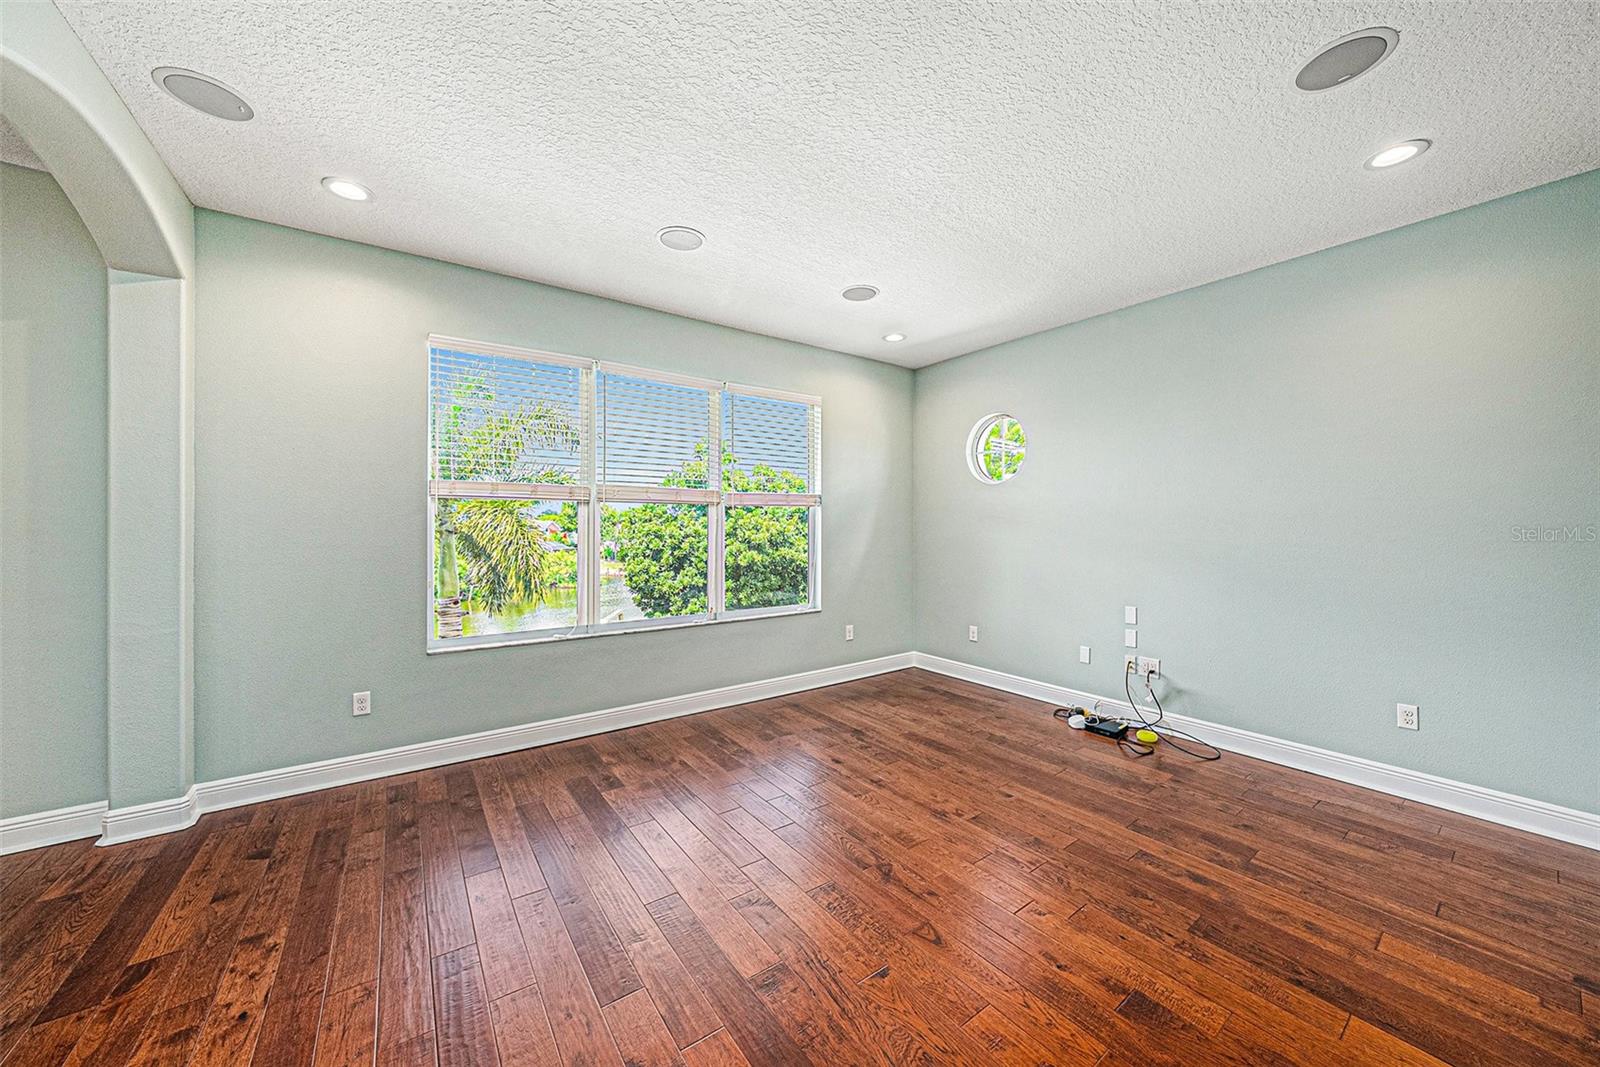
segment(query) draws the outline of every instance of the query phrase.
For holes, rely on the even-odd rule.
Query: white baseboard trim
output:
[[[110,811],[103,802],[0,820],[0,855],[100,834],[97,844],[110,845],[184,829],[204,813],[572,739],[832,685],[915,666],[992,688],[1055,704],[1103,702],[1127,713],[1127,702],[923,653],[909,652],[849,664],[527,724],[202,783],[181,797]],[[1581,811],[1169,712],[1169,721],[1231,751],[1553,838],[1600,850],[1600,815]]]
[[[139,805],[107,810],[102,819],[102,834],[96,844],[101,846],[118,844],[184,829],[194,824],[201,813],[197,799],[197,787],[192,787],[183,796]]]
[[[185,827],[202,814],[249,804],[602,733],[676,717],[781,696],[908,668],[912,665],[912,653],[902,653],[880,658],[538,722],[196,784],[189,797],[108,814],[102,845],[117,843]]]
[[[1219,748],[1559,840],[1600,850],[1600,814],[1590,813],[1458,781],[1170,712],[1165,718],[1185,731],[1196,733]],[[1059,705],[1068,703],[1091,707],[1097,699],[1125,714],[1132,712],[1126,700],[1114,699],[915,651],[912,656],[914,666],[992,688]]]
[[[0,820],[0,856],[98,835],[102,829],[102,819],[107,810],[105,802],[94,802]]]

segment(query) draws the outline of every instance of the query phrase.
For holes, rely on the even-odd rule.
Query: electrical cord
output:
[[[1220,750],[1199,738],[1167,724],[1160,732],[1167,743],[1180,752],[1202,761],[1216,761],[1222,759]],[[1164,720],[1164,709],[1155,692],[1148,675],[1143,676],[1147,693],[1157,708],[1156,718],[1152,720],[1146,718],[1144,711],[1133,698],[1129,677],[1133,672],[1131,666],[1125,670],[1124,683],[1129,706],[1144,728],[1154,731]],[[1173,734],[1209,750],[1209,754],[1191,749],[1175,740]]]

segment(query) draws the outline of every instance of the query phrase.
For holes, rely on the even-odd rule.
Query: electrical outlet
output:
[[[1125,629],[1125,647],[1130,648],[1136,648],[1138,644],[1138,631],[1135,629]]]
[[[844,631],[844,639],[847,641],[854,641],[854,629],[853,624],[846,624]]]
[[[1124,654],[1124,674],[1131,672],[1136,673],[1138,668],[1138,657]]]
[[[1396,704],[1396,726],[1403,729],[1414,730],[1419,730],[1419,709],[1417,705]]]
[[[364,716],[371,713],[371,692],[354,692],[352,699],[352,716]]]
[[[1085,645],[1079,647],[1079,662],[1082,664],[1089,664],[1091,660],[1091,651],[1090,646]]]
[[[968,631],[968,638],[970,642],[976,642],[979,640],[978,633],[978,625],[970,625]]]
[[[1160,662],[1159,658],[1137,657],[1137,671],[1142,677],[1160,677]]]

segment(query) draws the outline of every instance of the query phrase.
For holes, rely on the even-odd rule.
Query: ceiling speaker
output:
[[[1295,78],[1295,85],[1304,92],[1319,92],[1342,85],[1369,71],[1390,55],[1398,44],[1398,32],[1388,27],[1372,27],[1346,36],[1326,46],[1304,65]]]
[[[253,118],[253,111],[247,103],[230,89],[214,79],[194,71],[172,67],[160,67],[152,71],[152,77],[156,84],[178,100],[204,113],[229,121],[245,121]]]

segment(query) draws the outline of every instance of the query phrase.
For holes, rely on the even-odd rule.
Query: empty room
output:
[[[885,4],[712,0],[0,0],[0,1067],[133,1064],[178,1067],[910,1067],[1405,1067],[1600,1064],[1600,0],[890,0]]]

